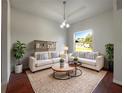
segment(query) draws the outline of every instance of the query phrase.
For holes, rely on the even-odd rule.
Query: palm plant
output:
[[[25,53],[25,47],[26,49],[25,43],[20,43],[22,42],[18,41],[15,43],[15,45],[13,49],[15,59],[18,60],[17,66],[18,65],[22,64],[21,63],[20,59],[23,58],[23,57]]]
[[[114,52],[114,45],[109,43],[110,44],[107,44],[105,45],[106,49],[106,55],[107,61],[109,62],[108,65],[109,63],[109,68],[112,72],[113,70],[113,64]]]

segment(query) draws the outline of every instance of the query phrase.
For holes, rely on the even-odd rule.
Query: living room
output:
[[[121,93],[122,91],[122,37],[122,28],[121,24],[122,16],[122,1],[120,0],[59,0],[2,0],[2,41],[1,45],[2,45],[2,86],[6,91],[6,93],[59,93],[92,93]],[[56,57],[55,63],[60,64],[63,58],[64,59],[64,63],[76,60],[81,61],[76,68],[68,66],[68,70],[64,71],[60,68],[59,69],[51,63],[50,57]],[[16,68],[18,57],[14,55],[15,51],[13,51],[15,45],[20,43],[24,44],[25,50],[24,54],[22,53],[21,61],[22,69]],[[37,64],[33,64],[34,59],[31,57],[34,55],[38,61],[39,55],[41,58],[42,52],[45,52],[45,58],[46,60],[46,53],[47,51],[47,56],[50,61],[47,61],[52,65],[40,67],[41,62]],[[113,63],[110,70],[109,64],[106,58],[107,55],[106,50],[106,44],[113,45],[114,49],[113,58]],[[84,41],[87,35],[91,35],[90,43],[82,44],[87,41]],[[82,56],[88,58],[88,60],[84,59],[80,59]],[[60,72],[65,72],[69,75],[62,74],[62,76]],[[72,70],[78,69],[76,73]],[[45,60],[42,63],[46,64],[47,62]],[[57,80],[59,79],[63,79],[62,77],[67,80]],[[100,57],[97,59],[96,55]],[[94,61],[89,60],[90,59],[94,59]],[[34,67],[38,65],[38,68]],[[54,74],[54,71],[58,73]],[[59,59],[57,58],[59,54]],[[87,61],[92,61],[88,63]],[[65,25],[62,24],[65,23]],[[57,52],[57,54],[54,53]]]

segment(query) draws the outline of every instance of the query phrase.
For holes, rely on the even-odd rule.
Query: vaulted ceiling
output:
[[[68,20],[69,24],[77,22],[96,15],[104,12],[112,10],[113,2],[113,0],[65,0],[67,1],[66,8],[66,16]],[[63,20],[63,0],[10,0],[11,6],[13,8],[14,8],[27,12],[37,15],[46,17],[53,20],[58,22],[62,22]]]

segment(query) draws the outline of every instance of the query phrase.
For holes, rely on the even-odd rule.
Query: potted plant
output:
[[[114,52],[114,45],[109,43],[110,44],[107,44],[105,45],[106,49],[106,56],[108,64],[109,70],[112,71],[113,71],[113,64]]]
[[[78,62],[78,58],[77,57],[73,57],[75,58],[73,59],[75,68],[77,67]],[[76,70],[75,69],[75,71],[76,71]],[[75,73],[76,75],[76,72]]]
[[[76,63],[78,62],[78,58],[76,57],[75,56],[73,60],[75,64]]]
[[[62,57],[60,60],[60,67],[63,67],[64,65],[64,59]]]
[[[15,59],[16,59],[18,63],[16,64],[15,65],[15,73],[21,73],[22,72],[22,68],[21,57],[22,59],[25,53],[25,48],[26,48],[24,43],[22,43],[19,41],[17,41],[14,46],[13,50]]]

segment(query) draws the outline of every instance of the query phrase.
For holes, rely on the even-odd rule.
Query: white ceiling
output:
[[[108,11],[112,10],[113,0],[65,0],[67,1],[66,8],[66,16],[68,19],[68,21],[71,25],[71,23],[79,22],[77,21],[83,20],[92,16],[102,13],[106,11]],[[19,9],[23,11],[32,13],[36,15],[43,16],[49,18],[58,22],[62,22],[63,20],[63,6],[62,1],[64,0],[10,0],[11,6],[13,8]]]

